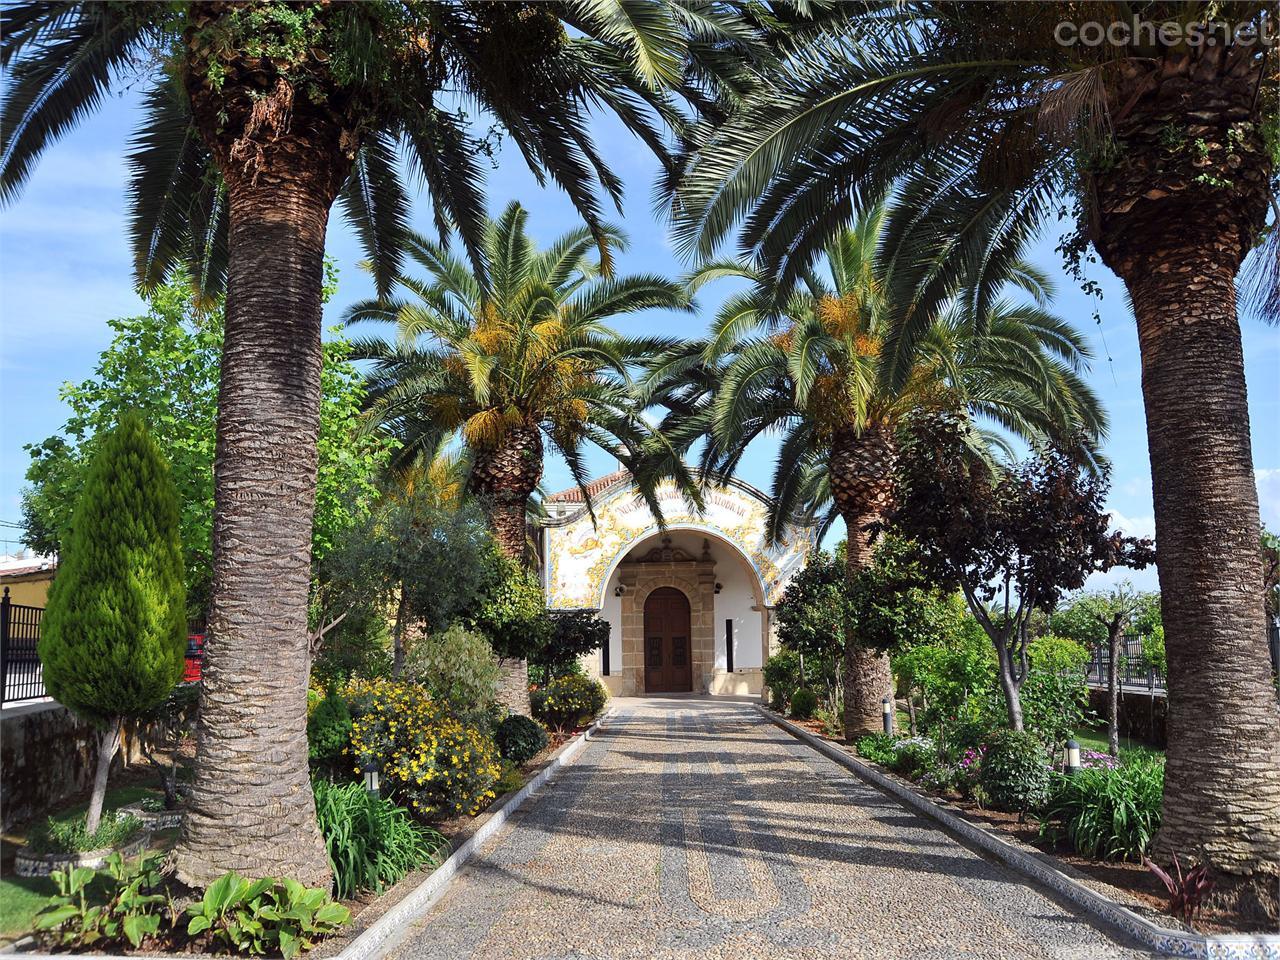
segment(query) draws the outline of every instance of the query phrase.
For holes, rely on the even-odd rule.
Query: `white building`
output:
[[[659,486],[658,497],[666,527],[661,528],[625,471],[594,480],[587,489],[595,516],[594,522],[578,487],[555,494],[544,501],[549,517],[540,532],[543,582],[550,609],[594,609],[611,624],[609,647],[583,659],[589,675],[600,677],[612,694],[624,696],[677,691],[718,694],[759,694],[762,684],[761,666],[773,647],[772,609],[792,576],[801,569],[816,545],[813,528],[789,527],[779,544],[768,543],[765,494],[737,481],[705,493],[705,511],[693,512],[673,484]]]

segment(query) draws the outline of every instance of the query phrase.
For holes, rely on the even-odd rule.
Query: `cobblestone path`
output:
[[[549,789],[532,800],[462,872],[431,912],[415,923],[398,949],[399,958],[586,960],[663,957],[716,958],[909,958],[949,960],[968,958],[1111,958],[1148,956],[1127,942],[1119,942],[998,864],[989,862],[768,722],[746,703],[674,700],[621,701],[618,713]]]

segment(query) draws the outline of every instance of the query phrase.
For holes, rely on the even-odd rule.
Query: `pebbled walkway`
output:
[[[438,903],[408,931],[395,954],[405,960],[533,958],[540,960],[623,960],[627,958],[907,958],[933,960],[976,958],[1124,958],[1150,955],[1109,935],[1000,865],[987,861],[885,795],[779,730],[746,703],[672,699],[618,701],[619,711],[549,790],[537,797],[463,870]]]

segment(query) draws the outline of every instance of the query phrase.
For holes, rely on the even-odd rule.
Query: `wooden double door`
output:
[[[644,605],[645,692],[683,692],[692,691],[691,634],[691,609],[688,599],[680,590],[669,587],[661,587],[649,594]]]

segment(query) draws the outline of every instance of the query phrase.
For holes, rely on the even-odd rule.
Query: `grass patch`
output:
[[[158,788],[148,785],[127,785],[108,789],[105,795],[103,809],[104,813],[138,802],[147,797],[156,797],[163,798],[163,794]],[[68,822],[86,816],[89,801],[84,802],[56,813],[50,819],[59,822]]]
[[[1104,753],[1108,752],[1108,736],[1105,728],[1100,730],[1086,729],[1078,731],[1074,734],[1074,738],[1080,744],[1081,748]],[[1119,739],[1121,758],[1128,754],[1143,755],[1163,755],[1163,751],[1143,741],[1122,735]]]
[[[45,905],[47,900],[57,892],[52,881],[46,877],[29,878],[21,877],[0,877],[0,936],[13,939],[31,930],[34,917]]]

